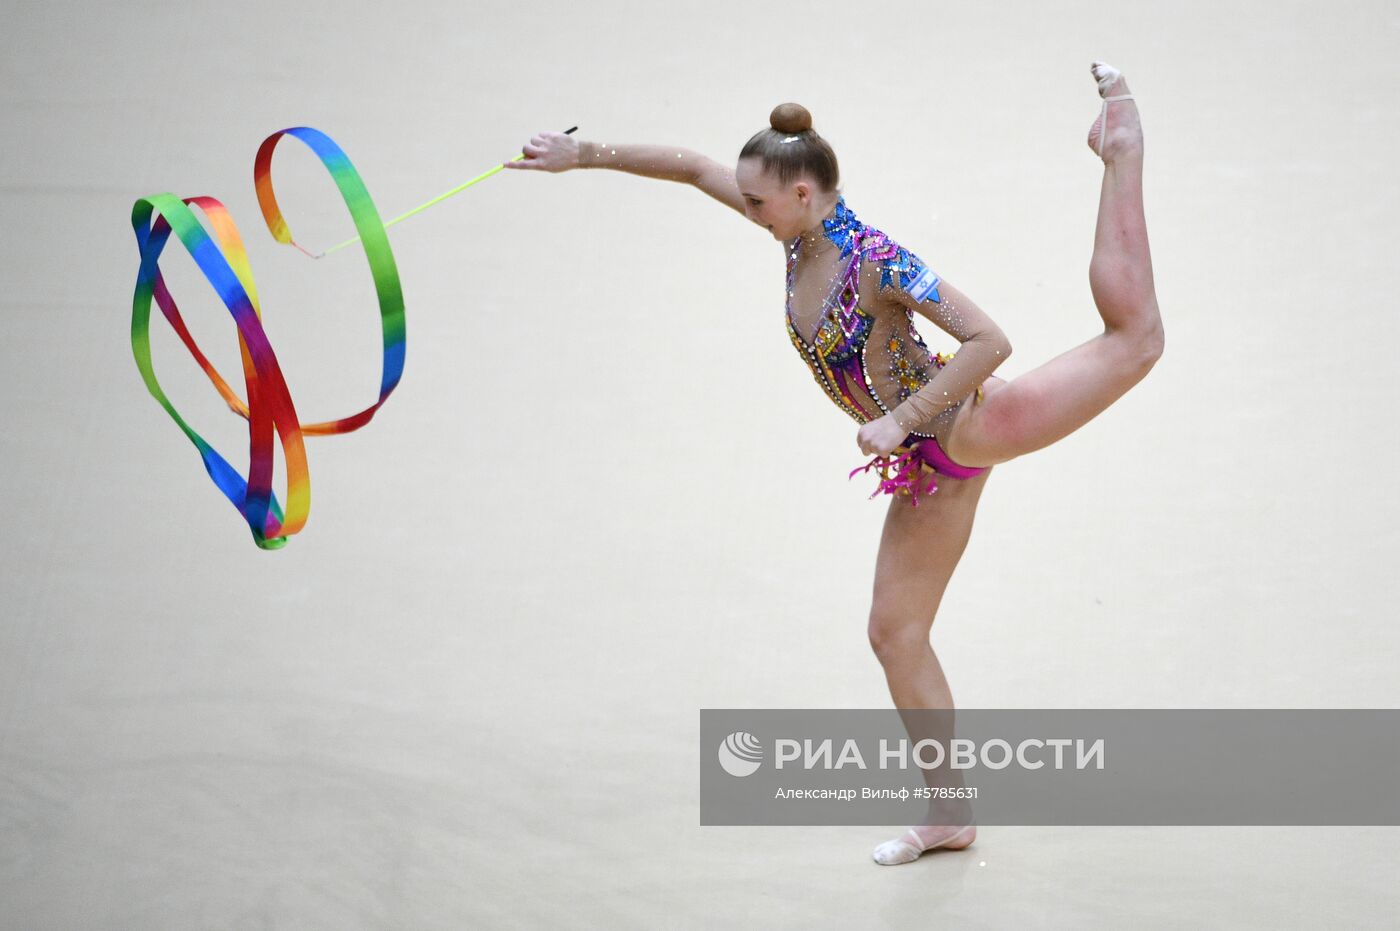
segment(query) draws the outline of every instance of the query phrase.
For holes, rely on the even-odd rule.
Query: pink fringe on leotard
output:
[[[869,497],[873,498],[880,494],[908,494],[914,507],[918,505],[919,494],[931,495],[938,490],[936,474],[941,473],[951,478],[960,479],[970,478],[985,472],[985,467],[970,467],[959,465],[949,458],[935,438],[929,437],[914,443],[904,454],[896,457],[877,456],[849,473],[848,479],[874,468],[882,478],[879,484]],[[923,470],[926,464],[929,468],[926,477]]]

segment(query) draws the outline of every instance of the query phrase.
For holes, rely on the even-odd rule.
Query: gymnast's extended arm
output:
[[[577,140],[568,134],[546,131],[535,135],[522,149],[525,159],[506,163],[506,168],[543,170],[556,172],[579,168],[619,170],[643,176],[691,184],[741,214],[745,214],[743,200],[734,177],[734,171],[698,152],[683,147],[647,144],[613,144]]]

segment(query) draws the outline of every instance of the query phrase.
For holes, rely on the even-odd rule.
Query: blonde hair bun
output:
[[[775,107],[770,115],[770,124],[773,129],[781,133],[794,134],[809,131],[812,127],[812,120],[810,112],[800,104],[789,102]]]

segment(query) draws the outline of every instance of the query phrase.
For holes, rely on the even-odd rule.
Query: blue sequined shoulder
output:
[[[870,247],[865,251],[868,258],[878,263],[881,275],[879,288],[896,287],[909,293],[916,302],[927,298],[937,302],[942,302],[937,287],[942,279],[916,255],[878,231],[867,228],[867,241]]]
[[[895,286],[906,291],[918,302],[928,298],[941,303],[941,298],[937,287],[942,279],[914,254],[900,245],[881,231],[863,224],[848,207],[843,196],[839,196],[832,218],[823,221],[827,237],[841,249],[841,257],[847,257],[858,245],[864,258],[876,262],[880,269],[880,289]]]

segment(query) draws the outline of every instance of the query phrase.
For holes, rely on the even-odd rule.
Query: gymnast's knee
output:
[[[868,638],[871,648],[882,665],[899,664],[919,655],[925,650],[931,649],[929,635],[932,618],[924,620],[900,612],[872,611],[868,626]]]
[[[1165,336],[1160,317],[1158,317],[1143,340],[1143,353],[1145,368],[1150,369],[1161,358],[1165,347]]]
[[[1154,314],[1152,320],[1136,323],[1130,327],[1116,328],[1106,331],[1123,360],[1141,375],[1145,375],[1162,356],[1165,346],[1165,335],[1160,316]]]

